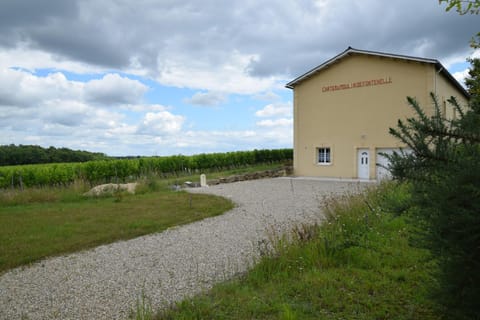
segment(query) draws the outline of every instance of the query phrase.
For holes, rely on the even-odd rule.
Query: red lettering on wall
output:
[[[322,88],[322,92],[328,92],[341,90],[345,90],[354,88],[358,88],[370,86],[375,86],[391,84],[393,82],[392,81],[391,77],[384,77],[386,78],[381,78],[369,80],[359,81],[349,83],[345,83],[333,85],[323,86]]]

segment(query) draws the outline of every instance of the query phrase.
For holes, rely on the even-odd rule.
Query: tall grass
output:
[[[360,195],[328,200],[324,209],[327,219],[319,226],[302,226],[295,228],[291,235],[279,240],[273,255],[262,259],[254,268],[243,277],[217,286],[207,294],[180,302],[174,309],[158,313],[155,319],[440,319],[442,309],[429,298],[430,289],[437,286],[430,272],[437,269],[436,261],[427,250],[413,246],[410,240],[417,227],[397,213],[407,211],[409,198],[406,185],[386,184]]]
[[[131,312],[130,318],[134,318],[136,320],[153,320],[153,317],[154,313],[152,308],[151,303],[143,290],[142,291],[141,295],[137,298],[135,308],[136,309]]]
[[[79,180],[78,180],[66,187],[64,186],[39,186],[20,189],[0,189],[0,207],[26,204],[41,203],[64,202],[68,202],[85,200],[82,194],[90,189],[90,185]]]

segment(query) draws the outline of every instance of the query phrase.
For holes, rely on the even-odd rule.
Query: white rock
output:
[[[108,184],[104,184],[96,186],[84,194],[86,196],[99,196],[103,195],[112,194],[118,191],[125,191],[134,195],[137,184],[137,183],[116,184],[110,183]]]

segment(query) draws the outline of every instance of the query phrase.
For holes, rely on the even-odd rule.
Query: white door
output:
[[[394,151],[398,151],[398,149],[388,148],[383,148],[381,149],[377,149],[376,152],[376,178],[377,180],[381,180],[391,178],[391,174],[388,169],[389,165],[389,163],[388,158],[381,154],[386,154],[391,155]]]
[[[358,178],[361,179],[369,179],[369,150],[367,149],[358,149],[357,153],[358,169]]]
[[[400,149],[398,148],[378,148],[376,151],[376,179],[379,180],[387,179],[391,178],[391,174],[389,170],[388,169],[390,164],[388,158],[382,155],[382,154],[386,154],[391,155],[395,151],[400,153]],[[407,154],[411,153],[411,150],[407,148],[401,150],[405,153]]]

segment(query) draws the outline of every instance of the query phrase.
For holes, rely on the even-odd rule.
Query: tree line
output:
[[[56,148],[52,146],[47,149],[37,145],[17,145],[12,144],[8,145],[0,145],[0,166],[34,164],[57,163],[84,162],[109,158],[104,154],[78,150],[73,150],[66,148]]]

